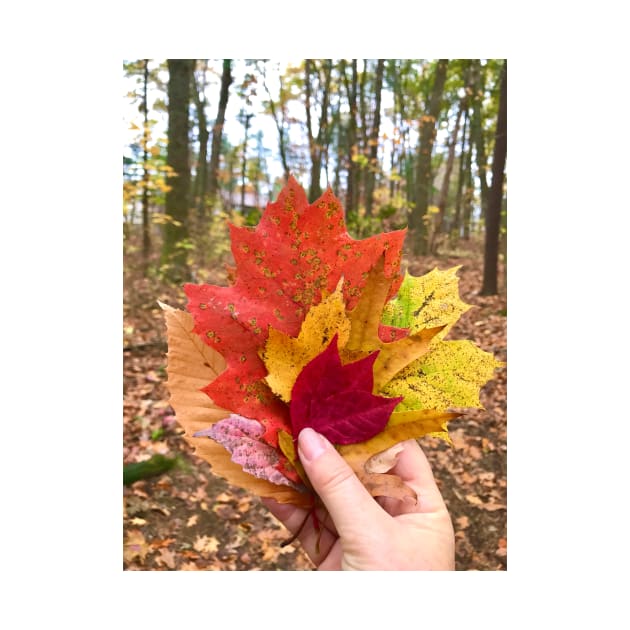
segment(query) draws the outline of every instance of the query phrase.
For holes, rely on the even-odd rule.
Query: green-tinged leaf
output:
[[[491,354],[480,349],[469,340],[437,342],[427,354],[418,359],[401,371],[383,388],[382,392],[388,396],[404,396],[404,400],[396,407],[399,411],[419,409],[436,409],[441,410],[453,407],[463,407],[480,408],[479,391],[494,375],[495,369],[504,365],[495,359]]]
[[[382,314],[393,281],[384,274],[383,258],[381,258],[367,275],[366,282],[356,307],[348,313],[351,327],[349,338],[342,351],[342,358],[345,362],[356,359],[376,350],[380,351],[374,366],[374,393],[378,392],[395,374],[429,350],[430,342],[443,330],[440,326],[415,331],[410,335],[394,340],[382,340],[380,334]]]
[[[460,266],[443,271],[436,269],[420,277],[415,277],[407,273],[395,297],[387,303],[384,309],[382,320],[384,324],[410,329],[410,335],[423,329],[441,326],[446,326],[436,337],[442,340],[459,317],[471,307],[460,299],[458,286],[459,280],[456,274]]]

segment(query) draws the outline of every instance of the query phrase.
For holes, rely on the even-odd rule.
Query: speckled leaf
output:
[[[238,414],[260,420],[266,428],[263,440],[276,445],[278,430],[288,429],[264,379],[266,372],[258,353],[265,343],[270,326],[292,337],[296,337],[308,309],[319,302],[323,290],[332,292],[342,276],[344,297],[349,308],[353,307],[361,294],[367,272],[380,257],[384,257],[384,274],[393,280],[389,294],[394,295],[402,279],[399,272],[404,231],[381,234],[359,241],[352,239],[347,233],[341,204],[330,190],[309,206],[303,190],[292,176],[276,202],[268,205],[255,229],[231,226],[232,250],[236,264],[235,281],[231,287],[186,284],[184,289],[188,297],[188,309],[195,319],[194,331],[225,358],[228,368],[204,390],[217,404]]]
[[[480,388],[493,378],[495,369],[504,365],[495,359],[491,354],[480,349],[470,340],[437,341],[428,353],[411,364],[395,376],[383,389],[383,393],[390,396],[404,396],[403,402],[399,405],[398,410],[429,409],[443,410],[452,407],[481,407],[479,396]]]
[[[392,282],[384,273],[383,261],[381,258],[369,273],[364,290],[355,308],[348,313],[351,324],[350,335],[341,353],[344,362],[361,357],[378,350],[379,354],[374,366],[374,391],[378,392],[393,376],[407,365],[428,351],[430,342],[443,328],[438,327],[416,331],[414,335],[401,337],[395,329],[389,329],[390,340],[383,340],[382,335],[384,331],[381,325],[382,312],[389,294]]]
[[[165,312],[168,346],[167,364],[169,401],[175,412],[177,420],[185,431],[185,439],[195,449],[195,454],[209,463],[213,472],[235,485],[246,488],[259,495],[272,497],[281,503],[291,503],[306,507],[310,503],[305,495],[285,485],[279,486],[245,473],[241,466],[231,461],[230,454],[225,448],[213,440],[200,437],[193,437],[194,433],[228,416],[229,412],[217,406],[201,389],[224,369],[225,361],[215,350],[203,343],[193,331],[193,319],[190,314],[160,303]],[[277,470],[286,475],[291,475],[281,463]],[[299,477],[294,473],[293,482],[299,484]]]
[[[259,441],[265,430],[260,422],[237,415],[233,414],[217,422],[208,428],[194,433],[194,437],[210,437],[227,449],[231,454],[232,461],[242,467],[245,472],[278,485],[286,485],[297,489],[296,485],[286,477],[277,469],[280,459],[279,451],[267,444]]]
[[[350,323],[345,314],[345,306],[340,285],[334,292],[308,311],[297,338],[293,338],[271,327],[265,348],[261,352],[261,356],[269,373],[266,380],[273,392],[288,402],[291,396],[291,391],[299,374],[307,363],[317,356],[327,347],[334,335],[338,334],[338,342],[341,347],[347,342],[350,329]]]
[[[411,334],[425,328],[444,327],[437,337],[443,339],[460,316],[471,307],[460,299],[457,272],[461,266],[457,266],[440,272],[437,268],[422,276],[416,277],[406,274],[397,294],[384,308],[382,320],[384,324],[405,328],[409,328]]]

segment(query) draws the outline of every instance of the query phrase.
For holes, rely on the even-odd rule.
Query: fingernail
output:
[[[324,453],[328,446],[327,440],[321,435],[312,429],[310,428],[304,428],[300,433],[298,437],[298,450],[300,455],[300,459],[312,462]]]

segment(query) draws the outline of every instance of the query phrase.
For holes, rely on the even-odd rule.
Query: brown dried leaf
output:
[[[198,516],[198,514],[193,514],[188,520],[186,524],[186,527],[192,527],[197,524]]]
[[[219,541],[215,537],[203,536],[197,536],[192,548],[201,553],[205,553],[207,554],[216,552],[219,546]]]
[[[136,558],[139,558],[142,563],[149,551],[149,545],[147,544],[143,534],[140,530],[129,530],[127,538],[124,544],[124,548],[123,557],[126,562],[130,562]]]
[[[404,483],[401,478],[396,475],[391,474],[371,473],[359,473],[359,478],[371,495],[375,497],[381,496],[394,498],[403,501],[410,501],[417,502],[417,496],[416,492]]]
[[[158,564],[162,564],[171,570],[175,569],[175,556],[172,550],[166,548],[161,549],[156,561]]]
[[[367,473],[385,473],[391,470],[395,466],[398,456],[403,449],[403,443],[398,443],[386,450],[372,456],[364,463],[364,468]]]
[[[214,473],[223,477],[231,484],[245,488],[261,496],[271,497],[281,503],[290,503],[305,507],[309,505],[308,498],[289,487],[276,485],[248,474],[238,465],[231,461],[231,455],[223,446],[206,437],[193,438],[193,434],[228,416],[230,412],[218,407],[201,389],[217,377],[225,367],[225,362],[219,353],[205,343],[192,331],[194,324],[192,316],[188,313],[160,303],[165,313],[168,338],[168,378],[167,385],[171,395],[169,402],[175,411],[178,422],[185,430],[185,439],[195,448],[195,454],[208,462]]]

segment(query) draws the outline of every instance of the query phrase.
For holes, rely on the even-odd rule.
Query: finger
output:
[[[331,548],[338,539],[337,535],[328,529],[332,522],[324,510],[317,510],[318,524],[316,528],[310,511],[288,504],[281,504],[270,498],[263,498],[262,502],[275,517],[279,519],[290,532],[295,535],[299,531],[297,538],[310,559],[318,566],[326,556]]]
[[[431,467],[425,454],[415,440],[407,440],[402,451],[399,455],[395,465],[391,472],[399,476],[404,482],[415,490],[418,495],[418,504],[412,509],[405,508],[402,512],[431,512],[443,507],[443,499],[435,481]]]
[[[358,533],[366,520],[382,518],[383,512],[351,469],[326,438],[310,428],[301,430],[298,439],[298,449],[301,461],[311,483],[328,510],[341,537],[351,536]]]
[[[270,497],[262,497],[261,501],[277,519],[281,521],[290,532],[294,534],[296,533],[310,511],[287,503],[283,504]],[[329,530],[337,538],[338,534],[329,514],[325,509],[318,507],[316,511],[317,519],[319,524]]]

